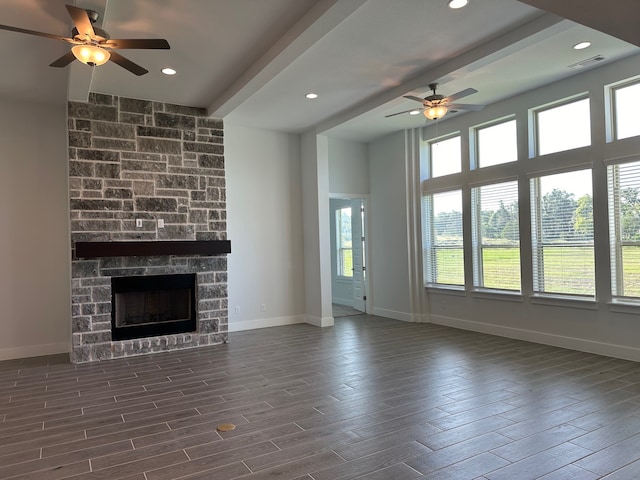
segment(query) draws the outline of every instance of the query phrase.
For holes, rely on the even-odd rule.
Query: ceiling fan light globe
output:
[[[424,110],[425,117],[432,120],[439,119],[445,116],[448,111],[447,107],[443,106],[434,106]]]
[[[102,65],[108,61],[110,57],[110,53],[106,50],[98,46],[84,44],[82,45],[76,45],[71,49],[76,59],[90,66],[97,66]]]

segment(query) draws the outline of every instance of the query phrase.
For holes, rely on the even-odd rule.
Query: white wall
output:
[[[229,294],[229,330],[234,331],[303,322],[305,313],[302,232],[302,206],[301,187],[300,136],[225,124],[225,161],[227,193],[228,237],[231,242],[232,253],[228,256]]]
[[[608,254],[608,236],[605,182],[605,160],[632,156],[640,157],[640,137],[609,143],[605,139],[605,85],[638,75],[638,55],[584,73],[551,85],[487,107],[482,112],[470,113],[440,123],[437,128],[438,136],[458,131],[462,133],[463,151],[467,150],[469,127],[515,113],[518,122],[520,139],[519,162],[498,167],[499,173],[490,169],[436,179],[438,189],[469,187],[470,182],[480,182],[499,177],[517,178],[526,185],[528,175],[535,171],[582,165],[593,167],[593,175],[599,190],[593,194],[604,201],[594,206],[594,224],[596,228],[596,285],[606,288],[598,290],[597,301],[590,305],[583,304],[574,306],[567,302],[556,304],[542,304],[531,297],[531,265],[523,256],[523,296],[518,302],[472,294],[469,287],[460,296],[441,291],[429,291],[430,321],[452,326],[636,360],[640,360],[640,308],[620,312],[610,306]],[[592,146],[537,158],[529,158],[526,127],[529,109],[588,91],[592,110]],[[521,231],[528,231],[528,214],[525,208],[521,220]],[[436,127],[429,127],[424,134],[426,139],[436,137]],[[470,258],[471,250],[467,245],[464,255]]]
[[[370,201],[369,224],[371,260],[368,265],[370,283],[369,288],[373,314],[405,321],[412,320],[412,316],[409,285],[407,204],[406,179],[406,161],[405,132],[398,132],[371,143],[368,149],[370,176]]]
[[[341,139],[329,138],[328,148],[329,160],[329,192],[333,194],[354,194],[365,195],[369,193],[369,168],[366,144]]]
[[[66,129],[66,106],[17,103],[7,100],[0,101],[0,360],[65,352],[70,351],[71,327],[70,261],[67,134]]]

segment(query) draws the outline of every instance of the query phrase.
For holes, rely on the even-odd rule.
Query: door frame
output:
[[[369,222],[370,195],[366,194],[329,193],[328,203],[331,199],[338,200],[361,200],[364,207],[363,217],[364,229],[363,233],[365,238],[363,248],[365,272],[364,290],[365,302],[365,313],[370,314],[373,310],[373,300],[370,287],[372,279],[372,273],[371,240]],[[331,250],[335,252],[335,245],[331,243]],[[329,255],[329,261],[332,261],[333,255]],[[333,293],[331,290],[331,297],[333,300]],[[332,289],[333,277],[330,287]],[[333,221],[332,217],[329,221]]]

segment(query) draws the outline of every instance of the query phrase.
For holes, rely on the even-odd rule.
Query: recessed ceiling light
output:
[[[308,99],[314,99],[318,98],[318,94],[314,93],[308,93],[304,96]]]
[[[415,109],[417,110],[413,110],[408,113],[411,115],[417,115],[421,113],[421,110]]]
[[[575,44],[573,47],[575,50],[581,50],[589,47],[590,45],[591,47],[591,42],[585,41]]]
[[[448,4],[449,8],[456,9],[462,8],[466,6],[468,4],[468,0],[449,0]]]
[[[168,75],[174,75],[178,72],[176,70],[168,67],[166,68],[164,68],[161,70],[163,74]]]

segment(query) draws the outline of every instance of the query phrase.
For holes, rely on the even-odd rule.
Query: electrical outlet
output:
[[[161,229],[165,227],[164,219],[158,219],[157,222],[157,227]]]
[[[238,314],[240,313],[240,306],[235,306],[235,313]]]
[[[136,221],[136,228],[142,228],[143,226],[143,220],[141,218],[137,218]]]
[[[262,312],[266,312],[266,306],[265,304],[261,304],[260,307],[260,311]]]

